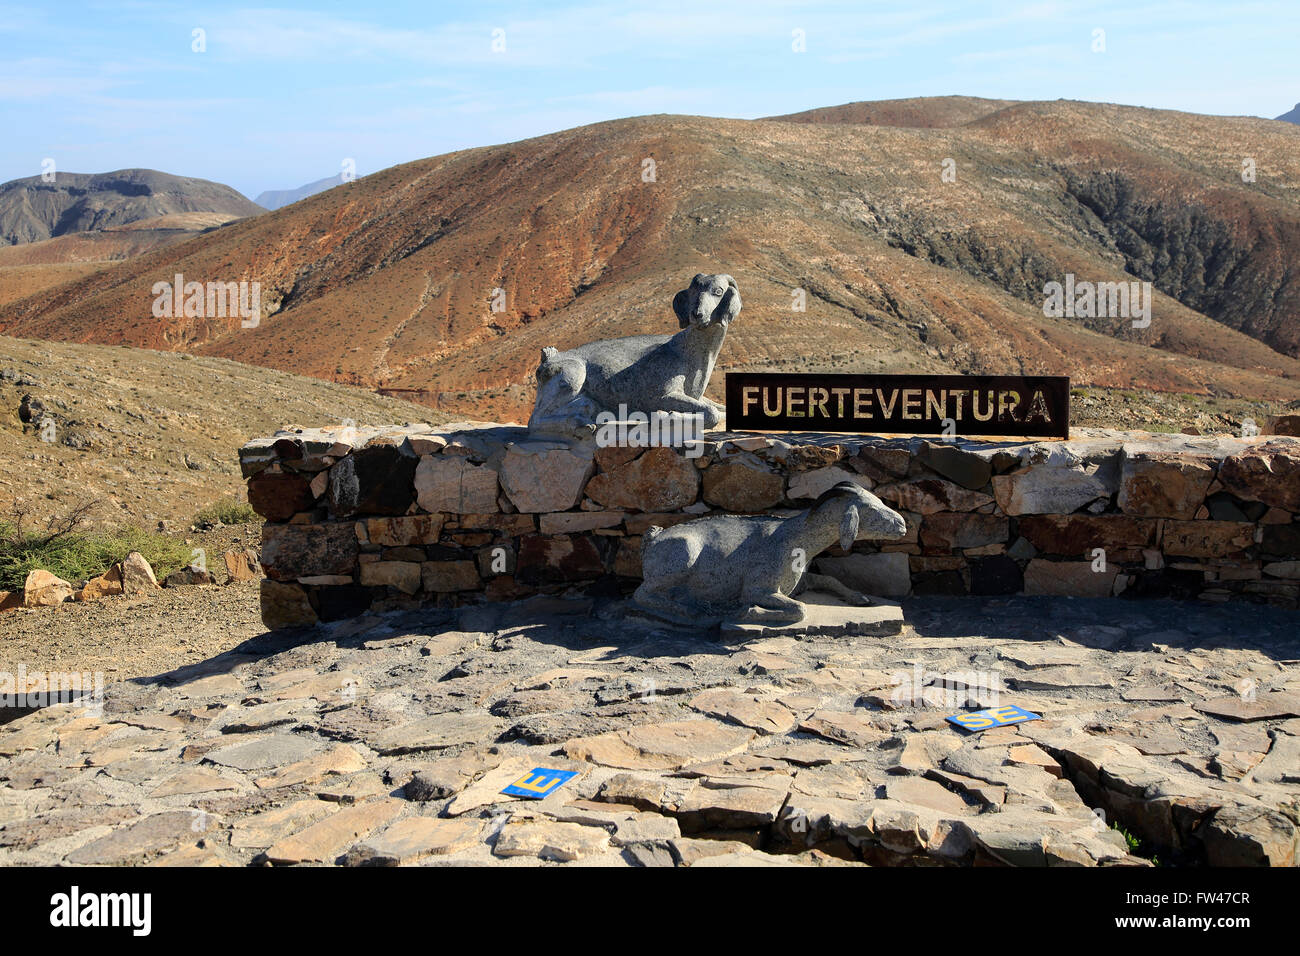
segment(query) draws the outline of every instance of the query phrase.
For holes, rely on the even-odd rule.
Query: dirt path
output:
[[[16,674],[20,663],[28,671],[103,671],[106,681],[153,675],[217,655],[265,630],[260,618],[258,583],[163,588],[145,597],[111,597],[89,605],[67,602],[59,607],[15,610],[0,614],[0,673]],[[176,533],[175,537],[204,552],[208,568],[219,582],[227,579],[222,558],[224,551],[259,546],[259,524],[223,526],[206,531]]]
[[[162,673],[184,665],[210,659],[265,631],[260,618],[257,581],[223,586],[197,586],[162,589],[145,598],[112,597],[88,606],[69,602],[54,608],[8,611],[0,617],[0,672],[16,674],[21,664],[29,674],[35,671],[104,672],[106,682]]]

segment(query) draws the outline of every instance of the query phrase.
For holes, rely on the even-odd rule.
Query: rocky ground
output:
[[[1300,410],[1300,403],[1256,402],[1225,395],[1207,396],[1133,389],[1105,389],[1088,387],[1072,389],[1070,416],[1072,428],[1093,427],[1209,435],[1227,434],[1239,437],[1249,432],[1250,422],[1262,433],[1272,416],[1292,415]]]
[[[265,631],[260,618],[257,581],[231,584],[166,588],[146,597],[113,596],[89,605],[70,601],[53,608],[20,609],[0,615],[0,672],[15,673],[20,662],[29,670],[103,670],[109,680],[123,680],[203,661],[218,655]]]
[[[134,596],[112,595],[91,603],[65,602],[54,607],[21,608],[0,612],[0,673],[16,673],[20,664],[30,671],[68,670],[103,671],[109,681],[154,675],[216,656],[265,631],[259,612],[259,586],[256,581],[228,582],[221,555],[228,551],[259,547],[260,524],[251,523],[177,532],[175,536],[203,552],[216,584],[169,587]]]
[[[1125,865],[1294,863],[1300,798],[1300,663],[1294,614],[1276,609],[1072,599],[908,600],[902,634],[881,638],[766,638],[731,646],[624,618],[620,604],[548,598],[450,611],[372,615],[306,631],[259,634],[224,653],[159,675],[110,685],[100,714],[73,704],[49,707],[0,727],[0,864],[551,864],[608,865],[897,864]],[[1044,719],[972,736],[950,727],[944,716],[995,702],[1029,708]],[[499,791],[535,767],[577,770],[577,777],[540,801],[508,797]]]

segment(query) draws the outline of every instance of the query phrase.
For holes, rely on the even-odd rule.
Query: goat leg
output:
[[[826,592],[838,597],[849,603],[862,606],[873,606],[881,603],[879,599],[850,588],[837,579],[831,576],[808,571],[803,578],[802,590],[816,590]]]
[[[733,622],[743,624],[772,624],[777,625],[798,623],[804,616],[804,607],[800,602],[778,592],[755,595],[748,598],[754,602],[735,617]]]
[[[679,393],[672,393],[662,396],[657,403],[660,409],[667,412],[677,412],[702,416],[703,428],[712,428],[718,425],[725,417],[725,409],[717,403],[705,398],[698,399]]]

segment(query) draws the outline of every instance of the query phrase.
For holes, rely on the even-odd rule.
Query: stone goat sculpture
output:
[[[878,601],[847,588],[836,579],[805,570],[815,556],[836,542],[847,551],[864,528],[873,539],[899,539],[907,532],[904,518],[857,484],[842,481],[821,495],[805,513],[790,517],[721,515],[706,517],[663,529],[651,527],[642,540],[643,581],[633,596],[634,605],[659,618],[693,627],[720,624],[795,624],[804,618],[804,606],[792,596],[806,587],[826,590],[852,603],[870,605]]]
[[[620,407],[649,416],[657,412],[702,415],[704,428],[714,427],[723,419],[724,407],[703,396],[730,323],[742,308],[737,286],[732,276],[696,274],[688,287],[675,295],[672,306],[683,330],[673,335],[646,335],[596,341],[564,352],[545,347],[537,373],[538,391],[528,427],[533,432],[585,437],[596,431],[596,416],[605,411],[618,416]]]

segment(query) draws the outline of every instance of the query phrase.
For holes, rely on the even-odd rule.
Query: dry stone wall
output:
[[[792,513],[840,480],[859,482],[901,512],[909,524],[905,540],[883,544],[860,540],[848,554],[835,548],[819,557],[816,568],[866,592],[891,597],[932,594],[1117,596],[1259,601],[1293,608],[1300,604],[1300,439],[1278,435],[1244,439],[1089,430],[1064,441],[1022,443],[810,434],[778,435],[711,433],[694,458],[673,447],[606,447],[532,438],[520,427],[468,424],[374,429],[297,429],[252,441],[239,451],[251,505],[266,519],[262,545],[264,622],[270,627],[314,624],[381,609],[505,600],[577,587],[614,595],[639,581],[641,535],[652,525],[667,526],[711,513]]]

